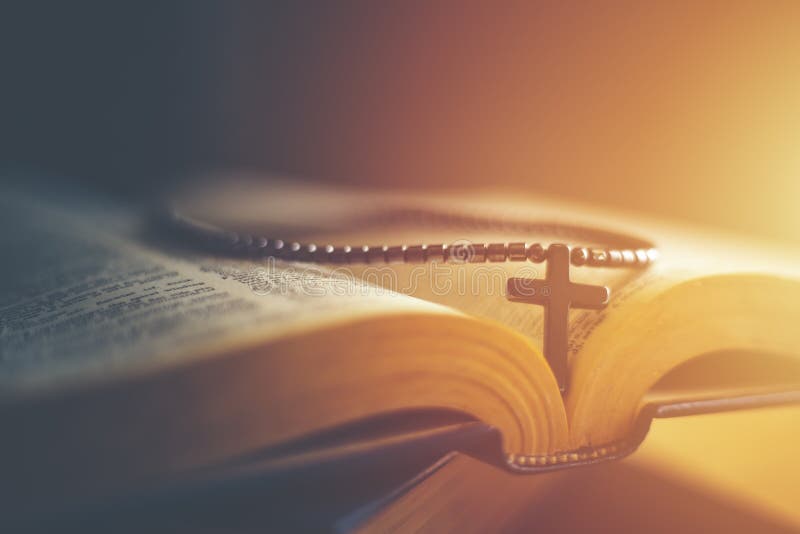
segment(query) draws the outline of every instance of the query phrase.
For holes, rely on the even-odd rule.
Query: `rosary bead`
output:
[[[605,266],[608,261],[608,254],[606,250],[602,249],[592,249],[590,252],[590,256],[588,262],[589,265],[596,266]]]
[[[313,261],[315,252],[317,248],[315,244],[308,244],[301,247],[296,254],[297,261]]]
[[[413,246],[407,246],[405,253],[405,261],[409,263],[422,263],[426,261],[426,245],[415,245]]]
[[[321,262],[326,262],[330,261],[329,258],[334,249],[333,245],[327,245],[320,247],[316,247],[316,248],[313,254],[313,261],[318,263]]]
[[[297,259],[299,251],[302,247],[300,243],[293,242],[283,246],[283,257],[290,261],[294,261]],[[251,248],[254,252],[259,255],[263,255],[264,251],[259,245],[260,238],[254,238]]]
[[[405,245],[400,245],[398,246],[393,246],[386,248],[385,255],[387,264],[388,263],[403,262],[405,259]]]
[[[273,240],[269,242],[265,250],[265,253],[271,256],[278,258],[282,258],[286,254],[286,249],[284,241],[277,239],[279,240]]]
[[[238,234],[234,232],[228,232],[223,238],[227,245],[231,247],[235,246],[238,242],[239,238]]]
[[[346,247],[350,249],[347,255],[347,261],[350,263],[366,263],[367,258],[366,253],[365,247],[358,247],[354,248],[350,247]]]
[[[264,256],[266,252],[265,250],[267,246],[268,242],[266,238],[260,237],[255,237],[248,248],[248,252],[252,255],[258,257]]]
[[[526,244],[523,242],[508,243],[508,261],[524,261],[527,259],[526,248]]]
[[[444,262],[446,257],[445,254],[444,244],[434,244],[432,245],[428,245],[426,249],[426,258],[428,262]]]
[[[507,245],[504,243],[493,243],[486,246],[486,254],[488,261],[493,262],[501,262],[506,261],[507,255]]]
[[[527,256],[529,260],[535,263],[541,263],[545,261],[546,257],[546,251],[543,246],[539,243],[535,243],[528,246],[527,252]]]
[[[627,266],[632,266],[636,264],[637,260],[634,251],[627,249],[622,251],[623,264]]]
[[[447,258],[448,262],[457,264],[469,262],[473,254],[472,244],[469,244],[458,243],[447,246],[448,253]]]
[[[346,263],[348,258],[349,251],[352,249],[348,246],[343,247],[335,247],[329,254],[329,261],[333,263]]]
[[[242,246],[246,247],[250,247],[253,243],[253,239],[251,235],[249,234],[244,234],[239,237],[239,242]]]
[[[576,266],[580,266],[585,265],[589,258],[589,252],[587,248],[582,247],[578,247],[571,250],[571,263]]]
[[[373,247],[365,246],[366,250],[366,261],[369,263],[385,263],[386,261],[385,253],[386,247],[382,246],[375,246]]]
[[[471,263],[481,263],[487,261],[487,245],[480,243],[476,244],[472,244],[470,248],[471,253],[468,257],[468,261]]]
[[[618,250],[607,250],[608,258],[607,264],[610,266],[619,266],[623,264],[623,258],[622,253]]]

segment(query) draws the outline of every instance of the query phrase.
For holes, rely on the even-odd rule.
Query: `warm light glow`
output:
[[[800,8],[797,2],[741,2],[680,4],[664,2],[655,4],[526,4],[509,10],[493,4],[466,4],[375,10],[350,20],[347,32],[332,23],[313,45],[326,50],[305,67],[308,83],[290,101],[302,118],[302,141],[274,156],[283,167],[310,176],[338,177],[362,183],[402,186],[454,185],[505,186],[634,208],[657,214],[723,224],[733,229],[800,240],[800,214],[794,205],[800,193],[798,135],[800,120],[800,34],[797,30]],[[236,137],[236,150],[266,159],[275,137],[257,133],[274,127],[274,109],[250,95],[269,90],[275,81],[258,79],[259,58],[237,57],[240,82],[232,90],[244,104],[237,128],[252,135],[246,146]],[[243,20],[241,39],[261,31],[257,22]]]

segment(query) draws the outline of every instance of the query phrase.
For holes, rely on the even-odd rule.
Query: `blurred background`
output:
[[[207,169],[245,168],[278,171],[330,181],[397,187],[495,187],[578,199],[800,242],[800,151],[798,147],[800,115],[800,2],[541,3],[537,2],[284,2],[186,0],[158,2],[5,2],[2,12],[1,160],[4,167],[73,177],[126,196],[155,196],[160,187]]]

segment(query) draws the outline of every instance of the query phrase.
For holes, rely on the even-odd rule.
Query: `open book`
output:
[[[603,312],[574,310],[570,318],[570,390],[564,398],[541,352],[542,308],[508,301],[503,293],[508,276],[541,276],[535,264],[373,265],[325,266],[207,255],[162,237],[166,230],[134,211],[78,199],[50,201],[42,196],[8,191],[0,197],[0,248],[3,252],[0,301],[0,422],[4,430],[0,451],[4,495],[37,495],[45,488],[56,497],[83,490],[89,494],[217,464],[264,449],[295,455],[295,445],[337,429],[357,442],[359,423],[394,414],[423,419],[434,413],[444,423],[474,419],[497,428],[503,440],[489,460],[519,472],[586,464],[631,453],[643,438],[652,417],[800,401],[800,284],[791,260],[775,259],[771,252],[696,236],[637,220],[612,219],[581,206],[449,196],[420,198],[409,195],[334,191],[311,185],[260,182],[182,196],[177,207],[223,225],[279,230],[286,238],[337,244],[475,241],[548,241],[548,236],[472,235],[469,229],[440,227],[430,221],[391,221],[348,227],[352,213],[385,213],[404,205],[479,211],[508,220],[535,212],[539,219],[644,231],[661,246],[663,260],[646,271],[572,268],[572,280],[611,286],[611,303]]]

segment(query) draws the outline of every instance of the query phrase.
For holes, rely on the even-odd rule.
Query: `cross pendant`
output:
[[[568,323],[570,307],[589,309],[603,309],[608,303],[610,291],[607,287],[573,283],[569,279],[570,257],[569,246],[562,244],[551,244],[547,251],[546,279],[510,278],[507,283],[507,297],[510,301],[542,305],[545,311],[544,322],[544,343],[543,352],[553,372],[562,393],[566,392],[567,387]]]

